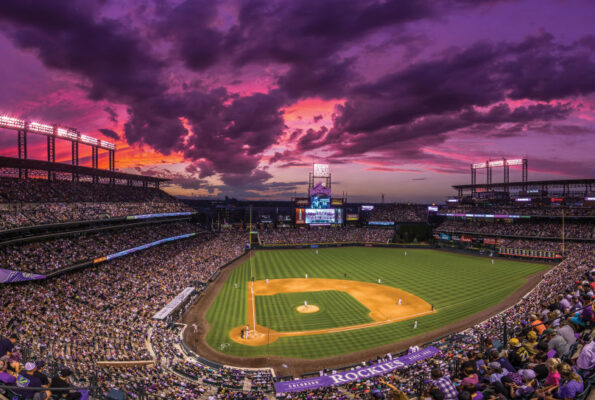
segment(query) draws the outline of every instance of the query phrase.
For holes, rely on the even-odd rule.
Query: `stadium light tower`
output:
[[[75,129],[62,127],[56,124],[51,125],[35,121],[28,121],[4,115],[0,115],[0,128],[17,131],[18,158],[27,160],[27,136],[28,132],[43,135],[47,137],[47,161],[55,164],[55,138],[70,141],[72,145],[72,165],[79,166],[79,143],[87,145],[92,148],[92,168],[99,169],[99,160],[98,153],[100,148],[108,151],[109,161],[109,171],[115,171],[115,144],[86,135],[80,133]],[[28,169],[19,168],[19,178],[28,177]],[[55,173],[48,172],[48,179],[51,180],[55,177]],[[78,176],[73,173],[73,180],[78,180]],[[93,178],[98,180],[98,176]]]
[[[504,188],[507,193],[509,191],[510,175],[510,166],[515,166],[522,165],[522,182],[525,184],[528,182],[528,160],[525,158],[508,160],[505,158],[498,160],[488,160],[484,162],[475,163],[471,164],[471,177],[472,193],[476,194],[477,178],[477,169],[486,169],[486,182],[487,186],[492,185],[492,168],[503,167]],[[524,187],[526,191],[526,185]]]

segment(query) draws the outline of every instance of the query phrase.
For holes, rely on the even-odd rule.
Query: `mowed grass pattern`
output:
[[[278,331],[302,331],[356,325],[375,321],[369,316],[370,310],[363,305],[348,293],[334,290],[302,293],[286,293],[269,296],[256,296],[256,305],[257,323]],[[299,305],[304,305],[305,300],[310,305],[315,305],[320,308],[319,312],[308,314],[301,313],[296,310]]]
[[[369,248],[319,248],[319,255],[313,250],[271,250],[256,252],[252,259],[233,271],[205,316],[211,328],[207,336],[208,343],[215,349],[219,349],[221,344],[226,343],[224,353],[248,357],[272,355],[311,359],[327,357],[384,345],[437,329],[499,303],[523,284],[528,276],[548,267],[542,264],[511,261],[498,258],[493,266],[490,259],[434,250]],[[419,328],[413,329],[413,320],[404,321],[371,328],[329,334],[282,338],[266,346],[244,346],[232,341],[229,337],[230,329],[247,323],[246,304],[251,267],[256,280],[288,278],[303,278],[306,273],[312,278],[345,279],[344,274],[351,280],[375,283],[381,277],[382,284],[399,288],[412,293],[433,304],[437,312],[417,319]],[[261,316],[257,315],[257,321],[261,324]],[[280,314],[278,309],[270,314]],[[234,283],[238,283],[238,289],[234,289]],[[287,313],[294,312],[288,308]]]

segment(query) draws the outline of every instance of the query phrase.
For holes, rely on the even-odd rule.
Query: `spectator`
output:
[[[444,395],[444,400],[454,400],[458,398],[458,391],[449,377],[444,375],[440,369],[434,368],[431,372],[431,379],[430,384],[436,386]]]
[[[11,357],[10,356],[15,344],[18,340],[18,336],[17,335],[13,333],[8,338],[4,338],[0,340],[0,357],[7,356]]]
[[[557,394],[560,399],[574,399],[578,395],[583,392],[584,388],[583,382],[581,377],[573,371],[571,366],[566,363],[562,363],[558,366],[558,370],[561,376],[558,389]]]
[[[58,376],[52,377],[51,388],[67,388],[73,386],[70,381],[72,373],[71,369],[64,369],[59,372]],[[82,396],[80,392],[72,390],[71,391],[55,392],[56,396],[61,399],[72,400],[79,400]]]

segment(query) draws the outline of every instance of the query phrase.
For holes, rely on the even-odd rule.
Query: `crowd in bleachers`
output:
[[[594,209],[591,207],[550,205],[552,206],[534,206],[529,204],[524,206],[514,205],[502,205],[474,206],[470,205],[442,206],[438,209],[440,213],[456,213],[485,214],[513,215],[540,216],[561,217],[563,212],[565,216],[595,216]]]
[[[182,399],[200,396],[215,398],[263,398],[263,389],[271,387],[271,376],[263,372],[252,374],[230,369],[213,369],[186,358],[181,350],[178,329],[150,319],[151,315],[189,282],[206,279],[219,265],[242,252],[243,233],[228,232],[210,240],[205,237],[191,239],[185,243],[173,243],[96,268],[43,283],[0,288],[5,312],[0,318],[3,334],[17,333],[18,343],[44,358],[57,361],[74,370],[77,383],[87,384],[91,371],[97,370],[103,391],[115,386],[133,395],[141,387],[149,396]],[[581,352],[576,345],[562,342],[564,332],[581,333],[590,327],[582,309],[591,303],[593,279],[590,273],[595,261],[592,245],[571,243],[565,260],[549,272],[533,292],[512,308],[464,332],[433,343],[442,350],[439,355],[396,372],[332,388],[294,394],[278,394],[279,398],[383,398],[390,384],[410,397],[417,393],[421,374],[429,396],[440,398],[437,389],[446,390],[444,384],[456,382],[455,395],[465,400],[465,391],[498,396],[502,399],[515,399],[509,393],[522,386],[523,376],[535,376],[529,386],[536,392],[548,374],[543,368],[559,361],[548,361],[547,352],[556,349],[564,353],[557,356],[580,368],[580,380],[584,380],[595,364],[593,344],[577,342],[586,345]],[[112,361],[137,360],[155,360],[151,366],[118,368],[95,368],[94,363],[101,360]],[[518,342],[502,343],[503,318],[510,332]],[[252,391],[242,392],[239,388],[246,377],[252,382]],[[566,323],[560,315],[571,310],[581,311]],[[528,356],[524,361],[515,354],[526,348]],[[148,338],[155,355],[154,359],[145,345]],[[568,366],[561,362],[560,373],[568,374]],[[369,365],[388,359],[383,357],[362,364]],[[570,350],[579,356],[568,360]],[[88,280],[94,282],[93,288],[87,285]],[[537,324],[544,321],[544,330]],[[533,324],[535,333],[529,330]]]
[[[499,247],[515,249],[534,250],[552,251],[557,252],[561,252],[562,245],[561,241],[534,240],[518,239],[501,239]]]
[[[468,233],[528,237],[551,238],[561,238],[562,232],[562,221],[540,222],[519,221],[509,222],[500,220],[462,219],[447,219],[435,230],[439,232],[449,232]],[[572,239],[591,239],[595,237],[595,224],[585,223],[565,222],[564,227],[565,237]]]
[[[206,390],[204,384],[197,382],[192,383],[170,372],[169,365],[172,357],[178,357],[173,350],[163,351],[164,338],[171,337],[164,334],[165,328],[150,318],[185,287],[196,281],[205,281],[221,266],[243,253],[245,238],[243,233],[225,232],[218,235],[204,234],[184,241],[165,244],[94,268],[62,276],[52,280],[16,286],[0,285],[3,311],[0,315],[0,335],[17,334],[17,346],[27,349],[36,356],[72,369],[77,383],[87,386],[93,371],[97,371],[100,385],[105,392],[111,387],[118,387],[130,393],[142,385],[150,395],[161,398],[194,398]],[[140,361],[153,359],[146,345],[146,340],[163,345],[152,347],[159,357],[152,366],[117,368],[97,368],[96,361]],[[18,351],[12,355],[19,361],[21,356]],[[173,339],[167,341],[167,346],[176,344]],[[211,374],[218,377],[224,374],[218,371]],[[152,338],[148,337],[151,328]]]
[[[105,219],[135,215],[170,213],[185,211],[190,211],[183,203],[171,201],[167,202],[123,202],[101,203],[96,202],[80,203],[27,203],[15,205],[0,205],[3,209],[0,215],[0,231],[30,226],[62,223],[67,222]]]
[[[328,243],[345,243],[349,242],[368,243],[384,243],[391,242],[394,236],[394,229],[370,228],[353,228],[349,227],[341,228],[319,227],[310,227],[312,228],[280,229],[263,229],[259,231],[259,238],[262,245],[303,244]]]
[[[178,200],[157,188],[145,188],[138,186],[114,185],[86,182],[73,182],[65,180],[50,181],[43,179],[30,179],[26,180],[14,178],[0,177],[0,203],[40,203],[107,202],[174,202]]]
[[[391,204],[378,204],[374,205],[374,208],[367,217],[369,221],[385,221],[408,222],[427,222],[427,205],[411,204],[403,204],[393,203]]]
[[[135,215],[192,211],[191,209],[159,189],[117,185],[95,184],[84,182],[75,183],[68,181],[49,181],[42,179],[23,180],[12,178],[0,177],[0,231],[29,226],[88,220],[104,219]]]
[[[198,282],[205,282],[222,266],[243,253],[246,233],[231,230],[218,233],[203,233],[193,238],[166,244],[47,281],[0,286],[0,337],[13,338],[0,340],[0,380],[28,375],[31,360],[59,365],[56,381],[65,374],[69,384],[89,386],[95,376],[103,394],[116,387],[136,399],[142,391],[151,399],[261,399],[272,387],[271,372],[209,367],[189,358],[182,349],[179,325],[153,320],[152,316],[184,288]],[[424,398],[456,400],[551,398],[550,393],[565,399],[575,398],[593,377],[595,365],[595,342],[591,341],[590,329],[594,318],[591,304],[595,285],[593,244],[588,243],[567,245],[566,258],[546,274],[542,282],[516,305],[476,326],[433,343],[442,353],[398,371],[336,387],[276,396],[289,399],[320,399],[373,398],[417,396],[422,385]],[[125,213],[147,213],[151,210],[180,210],[184,208],[158,190],[131,187],[104,188],[113,198],[85,183],[74,186],[68,182],[26,182],[0,178],[0,203],[10,203],[9,209],[29,196],[36,202],[53,204],[25,206],[10,217],[0,216],[0,220],[18,226],[50,220],[57,222],[89,217],[117,216],[116,207],[130,205]],[[188,221],[136,227],[121,231],[109,231],[0,248],[0,267],[26,271],[47,272],[81,260],[114,252],[162,238],[197,231]],[[393,239],[394,229],[352,228],[313,228],[309,229],[265,229],[258,232],[262,244],[284,244],[364,242],[385,243]],[[384,205],[375,209],[368,219],[404,222],[422,222],[426,220],[426,206]],[[557,251],[561,243],[541,240],[505,239],[502,246]],[[522,236],[547,237],[548,224],[528,231],[536,234]],[[128,361],[139,365],[97,367],[99,361],[111,363]],[[580,236],[585,225],[576,224],[567,231]],[[362,366],[388,360],[388,355],[364,362]],[[504,322],[512,340],[503,343]],[[496,223],[507,227],[534,224]]]
[[[44,274],[85,261],[115,253],[123,250],[169,237],[195,232],[199,229],[197,225],[187,222],[172,222],[166,223],[145,225],[117,231],[102,231],[84,234],[77,236],[25,243],[10,244],[0,247],[0,268],[28,272],[32,272]]]

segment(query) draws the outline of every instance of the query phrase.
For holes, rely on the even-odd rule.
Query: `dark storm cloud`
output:
[[[160,79],[161,63],[148,53],[148,45],[141,40],[136,33],[117,21],[108,19],[95,21],[93,17],[93,8],[86,3],[73,1],[61,2],[58,7],[55,2],[41,2],[30,0],[4,0],[2,4],[0,19],[2,30],[18,47],[35,52],[43,63],[48,67],[78,73],[86,78],[83,84],[88,91],[89,97],[94,100],[107,99],[118,102],[157,95],[165,89]]]
[[[184,2],[169,11],[166,18],[159,23],[157,30],[159,35],[170,39],[175,45],[175,49],[188,68],[195,70],[203,70],[217,63],[224,51],[223,44],[224,37],[222,33],[211,26],[217,16],[217,2],[209,0],[193,0]]]
[[[487,112],[477,108],[489,106],[509,98],[545,101],[595,92],[595,64],[592,53],[580,41],[571,46],[558,45],[548,34],[528,38],[520,43],[479,43],[467,49],[430,61],[413,64],[401,71],[386,75],[374,82],[356,86],[351,90],[344,105],[338,107],[333,128],[326,134],[312,131],[300,137],[297,147],[304,150],[329,145],[339,149],[334,156],[351,156],[424,137],[431,137],[438,143],[444,134],[481,124],[486,128],[496,128],[498,124],[515,123],[523,124],[534,121],[548,121],[567,118],[572,109],[568,104],[552,104],[544,103],[511,109],[505,102],[490,107]],[[547,73],[535,72],[532,78],[527,76],[542,66]]]
[[[111,138],[115,140],[120,140],[120,136],[114,131],[110,129],[99,129],[97,130],[105,136]]]
[[[550,101],[595,92],[594,38],[589,36],[563,46],[547,33],[518,42],[481,42],[460,50],[450,50],[429,61],[416,62],[369,81],[358,75],[359,49],[371,35],[382,34],[384,39],[407,46],[407,25],[425,19],[436,20],[457,9],[495,2],[462,0],[420,1],[391,0],[381,1],[335,0],[213,2],[188,0],[173,7],[159,1],[156,15],[145,16],[145,25],[129,24],[127,19],[111,19],[100,13],[103,2],[38,2],[31,0],[4,0],[0,9],[0,30],[19,48],[34,52],[47,67],[79,75],[90,99],[126,105],[129,117],[123,127],[126,142],[146,144],[163,153],[180,152],[190,164],[187,171],[201,179],[219,174],[225,185],[265,187],[272,176],[261,164],[265,152],[287,136],[293,152],[280,151],[269,159],[269,164],[302,165],[302,154],[324,148],[335,151],[329,159],[340,164],[346,158],[381,151],[402,159],[427,158],[419,149],[429,143],[439,143],[455,132],[482,134],[481,130],[513,135],[531,123],[566,119],[571,109],[563,102],[554,104]],[[286,136],[283,108],[309,97],[346,100],[335,112],[332,128],[297,130]],[[218,69],[239,73],[234,82],[245,79],[240,73],[244,67],[271,68],[272,88],[240,95],[220,86]],[[507,99],[533,100],[539,103],[512,108],[503,102]],[[104,108],[114,123],[118,117],[112,107]],[[104,129],[99,131],[117,140],[117,133]],[[499,124],[515,124],[505,132]]]
[[[404,153],[417,154],[416,147],[422,147],[441,143],[452,133],[463,129],[480,125],[484,129],[477,134],[490,131],[501,123],[515,122],[524,124],[535,121],[567,118],[571,110],[567,104],[550,105],[546,103],[511,109],[505,104],[498,104],[485,111],[469,108],[457,113],[426,116],[422,119],[418,119],[412,122],[378,129],[370,133],[349,134],[331,130],[325,139],[326,143],[332,142],[335,150],[333,157],[342,157],[358,155],[373,151],[391,152],[399,155],[399,158],[405,157]]]
[[[107,105],[104,109],[104,110],[109,116],[109,117],[112,122],[117,123],[118,121],[118,117],[117,113],[112,107],[108,106]]]

